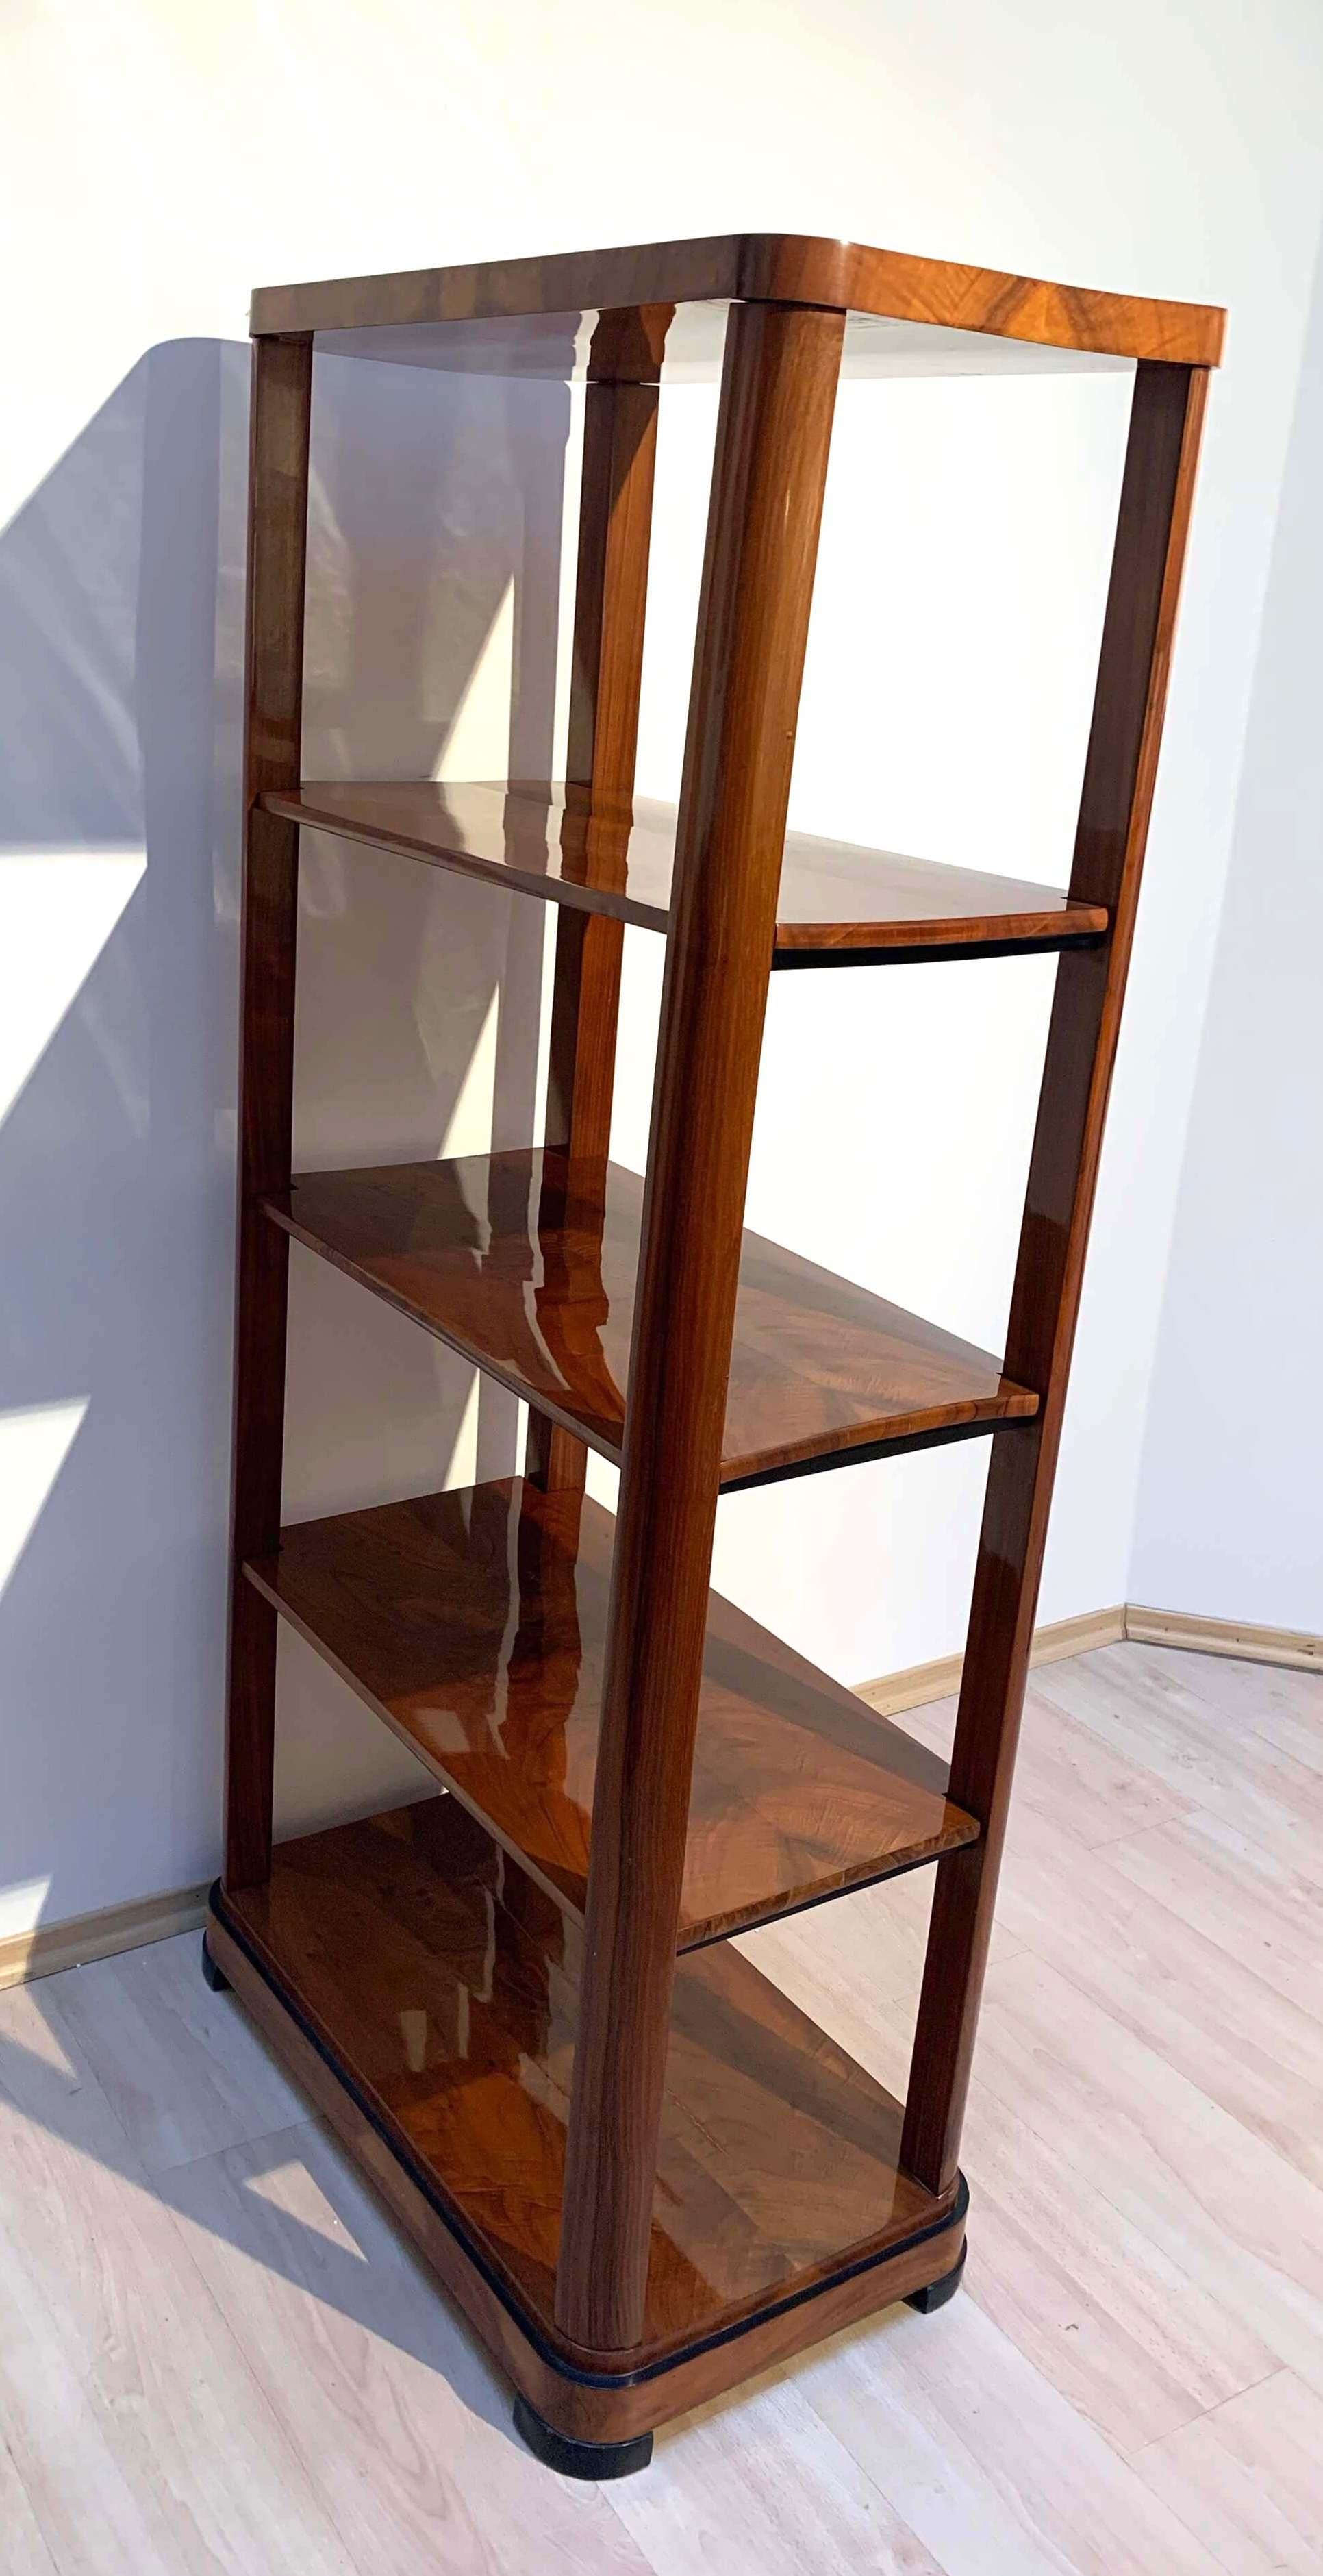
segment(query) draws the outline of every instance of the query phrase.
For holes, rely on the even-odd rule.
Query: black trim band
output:
[[[1107,937],[1107,931],[1087,931],[1035,937],[957,943],[916,939],[906,946],[890,945],[878,948],[840,946],[774,949],[772,962],[775,972],[797,971],[839,967],[861,967],[946,962],[1056,953],[1100,947]]]
[[[921,1432],[834,1451],[723,1480],[719,1489],[722,1497],[776,1483],[967,1440],[1021,1431],[1040,1418],[1035,1414],[973,1419]]]

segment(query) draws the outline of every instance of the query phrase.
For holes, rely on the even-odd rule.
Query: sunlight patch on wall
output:
[[[7,1116],[79,992],[145,872],[146,850],[136,849],[10,852],[0,858],[0,1120]]]
[[[0,1943],[18,1939],[31,1933],[41,1921],[52,1881],[48,1876],[20,1882],[0,1889]]]
[[[17,1409],[0,1417],[0,1596],[5,1590],[41,1514],[88,1409],[87,1398]]]
[[[507,581],[482,647],[471,672],[432,773],[437,779],[459,781],[504,778],[509,766],[509,745],[514,666],[514,582]]]
[[[490,1143],[495,1080],[500,998],[499,990],[492,990],[439,1148],[439,1159],[487,1151]],[[420,1017],[420,1032],[427,1043]]]
[[[446,1474],[446,1482],[449,1487],[469,1487],[477,1481],[477,1453],[482,1377],[475,1371],[455,1438]]]

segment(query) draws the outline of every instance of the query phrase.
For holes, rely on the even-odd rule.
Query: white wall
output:
[[[215,1866],[227,1471],[245,307],[253,283],[773,223],[1233,307],[1229,362],[1216,390],[1152,851],[1044,1596],[1049,1617],[1126,1592],[1144,1412],[1323,190],[1323,33],[1311,0],[1169,6],[831,0],[810,10],[510,6],[464,13],[383,0],[370,12],[275,0],[208,13],[132,0],[110,16],[35,5],[7,25],[0,103],[11,395],[0,417],[0,901],[14,995],[0,1151],[6,1329],[0,1407],[0,1931],[189,1881]],[[794,797],[799,820],[860,837],[1062,875],[1119,446],[1113,386],[864,387],[843,401]],[[547,742],[565,686],[544,645],[565,568],[558,477],[575,435],[561,399],[338,366],[319,385],[309,680],[310,758],[320,767],[489,772]],[[998,1340],[1048,976],[1028,961],[777,981],[749,1206],[752,1221],[979,1339]],[[505,900],[321,842],[305,868],[298,1135],[307,1161],[515,1137],[531,1115],[536,940]],[[729,1500],[717,1542],[723,1584],[847,1677],[888,1669],[959,1642],[982,1470],[974,1446]],[[289,1504],[308,1511],[500,1465],[514,1426],[435,1346],[313,1263],[296,1260]],[[666,408],[642,784],[664,789],[675,767],[709,398],[695,390]],[[282,1661],[283,1814],[328,1813],[373,1791],[394,1753],[297,1648]],[[657,959],[633,940],[621,1148],[637,1156],[647,1085],[644,1004]]]
[[[1223,916],[1208,999],[1148,1416],[1130,1590],[1139,1602],[1314,1632],[1323,1628],[1323,1514],[1317,1465],[1323,1450],[1323,1377],[1317,1361],[1323,1298],[1323,1080],[1319,964],[1323,951],[1323,727],[1319,705],[1318,601],[1323,592],[1323,526],[1318,463],[1323,450],[1323,277],[1317,288],[1283,491]]]

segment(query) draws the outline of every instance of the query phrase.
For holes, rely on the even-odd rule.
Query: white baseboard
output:
[[[0,1990],[200,1927],[205,1917],[207,1887],[202,1885],[133,1901],[93,1913],[37,1927],[0,1940]]]
[[[1129,1605],[1120,1605],[1045,1624],[1035,1632],[1030,1663],[1045,1664],[1126,1640],[1233,1657],[1323,1674],[1323,1636]],[[0,1990],[200,1927],[205,1917],[207,1887],[198,1885],[0,1938]],[[887,1717],[952,1695],[959,1687],[963,1656],[955,1654],[857,1685],[858,1696]]]

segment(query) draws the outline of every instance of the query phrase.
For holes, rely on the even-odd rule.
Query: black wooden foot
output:
[[[966,2259],[967,2240],[956,2263],[948,2273],[907,2297],[905,2303],[921,2314],[932,2314],[950,2301],[960,2286]]]
[[[205,1933],[201,1943],[201,1956],[202,1972],[205,1983],[213,1991],[219,1993],[230,1991],[230,1981],[216,1962],[212,1954]]]
[[[513,2412],[514,2425],[528,2448],[545,2465],[567,2476],[585,2480],[608,2480],[623,2477],[645,2468],[652,2458],[654,2436],[649,2432],[628,2440],[611,2443],[582,2442],[563,2435],[545,2421],[522,2394],[516,2394]]]

